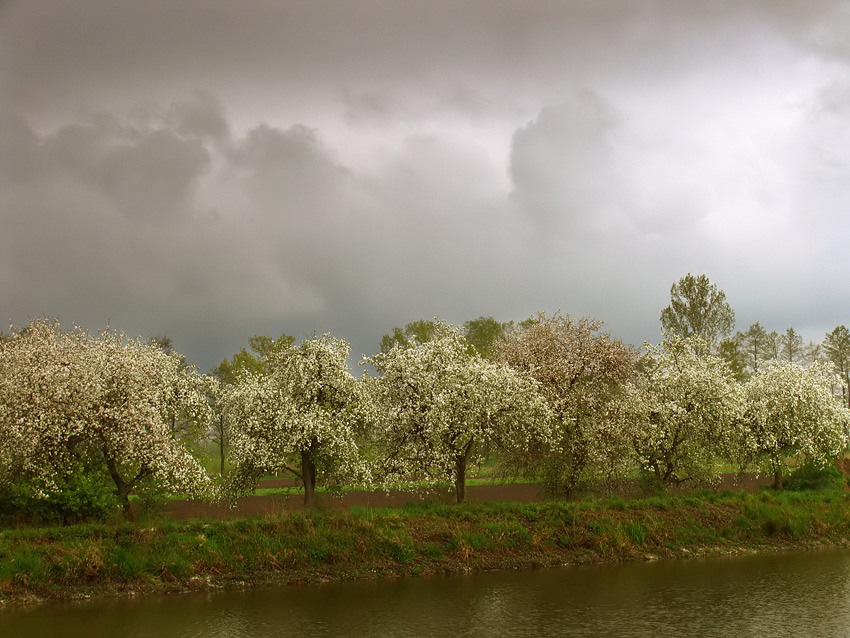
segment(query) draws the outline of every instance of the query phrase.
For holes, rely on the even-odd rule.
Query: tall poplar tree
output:
[[[803,353],[803,338],[791,327],[786,330],[784,334],[780,336],[780,342],[781,354],[783,359],[793,363],[800,363]]]
[[[832,331],[825,336],[823,344],[823,350],[827,358],[835,367],[836,371],[840,376],[843,382],[842,393],[844,406],[850,407],[850,331],[845,325],[839,325]]]
[[[695,276],[689,273],[671,286],[671,304],[662,310],[661,321],[663,332],[684,338],[697,337],[713,349],[722,338],[730,336],[735,325],[735,313],[726,300],[726,294],[710,281],[705,274]]]
[[[735,337],[746,357],[746,363],[753,373],[757,372],[762,364],[769,359],[768,350],[768,334],[764,327],[757,321],[751,325],[745,332],[738,332]]]

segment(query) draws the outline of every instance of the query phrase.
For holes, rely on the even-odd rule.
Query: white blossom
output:
[[[772,361],[756,373],[745,385],[746,407],[743,420],[742,434],[756,459],[764,459],[773,472],[777,486],[781,486],[786,457],[799,455],[804,459],[821,464],[829,463],[847,446],[850,412],[833,393],[833,388],[841,383],[830,363],[816,362],[807,368],[788,361]]]
[[[300,477],[305,489],[305,502],[312,503],[317,483],[366,482],[369,476],[368,466],[363,458],[358,441],[365,423],[366,402],[359,383],[348,370],[347,363],[350,346],[343,340],[325,335],[303,341],[299,347],[284,347],[271,358],[268,374],[246,373],[224,391],[222,406],[230,427],[231,457],[237,469],[233,477],[235,491],[243,491],[253,486],[261,473],[288,471]]]
[[[463,500],[467,467],[481,462],[490,446],[497,445],[508,454],[522,454],[541,441],[550,442],[553,435],[551,415],[535,381],[521,375],[504,364],[489,362],[470,352],[467,344],[455,327],[439,323],[437,333],[431,340],[408,347],[397,345],[388,351],[367,359],[382,375],[370,381],[370,388],[380,412],[379,431],[386,453],[380,463],[379,474],[385,483],[424,480],[432,483],[446,481],[454,483],[458,502]]]
[[[55,478],[81,454],[94,454],[103,461],[126,513],[130,513],[128,496],[146,481],[154,481],[163,490],[203,495],[209,492],[209,480],[203,468],[176,437],[173,426],[177,419],[204,425],[211,415],[202,389],[203,379],[191,368],[187,368],[176,355],[170,355],[149,344],[108,330],[93,336],[79,328],[64,334],[56,323],[38,319],[0,344],[0,444],[5,452],[0,463],[0,481],[23,475],[31,476],[44,494],[55,487]]]
[[[558,445],[549,450],[543,450],[537,459],[531,459],[530,471],[541,474],[552,491],[569,492],[580,482],[592,478],[609,478],[627,464],[629,448],[621,432],[622,423],[618,420],[615,402],[634,367],[637,353],[602,330],[603,322],[591,319],[574,319],[568,315],[557,314],[549,316],[540,313],[519,330],[514,331],[496,348],[502,358],[515,369],[537,380],[541,390],[558,421]]]
[[[683,338],[669,334],[659,347],[646,344],[647,354],[642,363],[642,372],[627,388],[624,398],[623,423],[630,431],[640,467],[662,485],[677,484],[687,481],[710,482],[717,478],[721,469],[719,461],[734,450],[742,406],[740,388],[723,360],[708,353],[708,348],[695,337]]]

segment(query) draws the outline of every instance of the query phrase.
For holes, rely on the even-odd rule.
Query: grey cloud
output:
[[[200,140],[182,137],[172,130],[162,127],[144,130],[119,123],[108,117],[102,117],[88,123],[68,125],[45,137],[40,144],[38,152],[44,169],[67,174],[78,180],[88,188],[97,188],[112,202],[117,211],[132,218],[143,218],[147,221],[172,216],[190,208],[198,179],[209,169],[210,155]]]
[[[5,150],[0,155],[0,182],[15,182],[26,181],[38,169],[37,150],[38,139],[35,133],[23,117],[11,109],[0,107],[0,149]]]
[[[13,321],[43,312],[98,328],[108,320],[131,333],[166,334],[205,367],[233,353],[254,333],[332,331],[353,341],[355,354],[374,351],[382,333],[409,320],[436,315],[458,322],[483,314],[518,320],[540,308],[598,316],[629,342],[654,337],[670,284],[687,271],[705,272],[726,291],[741,316],[766,323],[816,325],[849,313],[842,269],[847,232],[847,66],[842,47],[846,21],[837,2],[586,2],[582,1],[358,2],[115,2],[83,0],[72,5],[13,0],[0,9],[0,148],[0,300]]]
[[[746,38],[748,29],[771,30],[798,36],[802,44],[838,36],[834,2],[773,2],[768,6],[757,0],[720,5],[715,2],[559,2],[539,0],[524,3],[483,1],[418,3],[392,0],[337,1],[314,3],[255,0],[244,6],[220,0],[176,2],[149,0],[144,3],[80,0],[71,6],[35,0],[5,2],[5,28],[0,39],[9,67],[10,96],[19,108],[49,112],[55,103],[77,106],[87,95],[94,105],[122,93],[135,99],[169,99],[175,92],[198,86],[211,91],[232,90],[292,102],[314,89],[318,75],[337,92],[351,85],[355,94],[363,81],[379,89],[389,86],[431,88],[447,83],[466,84],[468,80],[503,97],[517,92],[546,91],[551,77],[586,79],[600,70],[650,77],[659,70],[717,45],[711,34],[732,29],[732,38]]]
[[[246,194],[259,206],[270,214],[283,214],[297,218],[324,212],[330,214],[331,196],[339,179],[344,177],[345,170],[336,164],[328,150],[322,147],[315,130],[299,124],[284,131],[261,124],[249,132],[243,140],[238,141],[228,154],[228,158],[234,165],[246,171],[243,183]]]
[[[606,212],[605,207],[610,205],[615,183],[613,172],[612,133],[617,121],[612,110],[599,96],[588,90],[580,90],[571,99],[558,105],[543,108],[535,120],[513,135],[510,171],[515,187],[513,195],[527,214],[539,218],[550,229],[560,223],[568,228],[584,227],[596,217]]]
[[[240,211],[245,217],[217,213],[198,199],[196,188],[216,151],[196,138],[186,138],[164,125],[141,133],[129,126],[100,127],[90,125],[71,125],[41,138],[23,135],[14,144],[26,148],[35,158],[26,182],[0,189],[4,247],[0,261],[4,274],[2,296],[9,308],[26,308],[27,316],[50,314],[100,327],[109,321],[129,331],[162,332],[161,324],[184,331],[194,322],[228,324],[249,314],[255,321],[314,313],[323,307],[322,295],[296,273],[281,269],[275,243],[277,229],[262,225],[264,212],[256,207]],[[116,135],[115,131],[135,130],[134,134]],[[218,155],[218,164],[226,164],[226,159]]]
[[[205,148],[197,141],[182,139],[170,131],[159,130],[151,133],[133,145],[122,144],[110,150],[103,159],[97,177],[98,181],[119,209],[133,216],[143,216],[148,220],[158,217],[170,215],[191,204],[194,183],[208,166],[210,158]]]
[[[166,118],[170,123],[176,133],[182,136],[208,138],[220,142],[226,141],[230,135],[229,125],[225,116],[223,106],[218,98],[208,91],[196,91],[191,99],[174,103],[169,109]]]

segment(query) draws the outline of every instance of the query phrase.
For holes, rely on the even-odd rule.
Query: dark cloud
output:
[[[7,108],[0,107],[0,143],[4,152],[0,154],[0,184],[14,182],[25,182],[38,170],[36,149],[38,143],[37,136],[21,114]]]
[[[173,103],[167,114],[167,119],[177,134],[186,137],[208,138],[214,141],[223,142],[229,138],[229,125],[224,114],[223,107],[218,98],[208,91],[197,91],[191,100]]]
[[[338,181],[345,179],[345,170],[336,164],[331,154],[321,145],[315,130],[299,125],[283,130],[261,125],[252,130],[229,151],[227,158],[234,168],[243,172],[242,183],[245,194],[259,209],[269,215],[285,217],[287,226],[297,229],[303,217],[333,215],[339,211],[332,210],[337,203],[334,194]]]
[[[376,350],[381,334],[410,320],[437,315],[457,323],[483,314],[518,320],[540,309],[601,317],[627,342],[654,338],[671,283],[689,271],[706,273],[726,291],[744,326],[756,320],[779,329],[792,325],[817,339],[824,326],[849,321],[843,257],[848,232],[850,61],[845,43],[849,16],[840,2],[598,2],[582,1],[356,2],[121,2],[92,0],[70,3],[13,0],[0,7],[0,295],[6,316],[18,323],[44,313],[97,328],[108,322],[131,333],[166,334],[204,368],[233,353],[253,334],[333,332],[354,342],[355,355]]]
[[[144,217],[148,222],[157,217],[177,214],[184,208],[191,205],[194,184],[209,164],[209,155],[197,140],[183,140],[171,131],[159,130],[151,133],[132,145],[119,145],[106,153],[98,170],[98,182],[119,210],[133,216]]]

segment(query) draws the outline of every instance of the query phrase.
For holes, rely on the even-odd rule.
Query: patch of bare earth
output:
[[[259,488],[292,488],[292,494],[266,495],[254,495],[240,498],[235,507],[191,500],[177,500],[170,502],[165,511],[168,516],[180,520],[192,518],[235,518],[303,509],[303,496],[296,488],[291,479],[273,479],[260,482]],[[335,509],[345,509],[352,506],[375,507],[400,507],[408,503],[425,500],[433,500],[448,503],[454,502],[454,491],[450,488],[410,491],[393,490],[389,491],[348,491],[338,498],[327,495],[320,495],[320,506]],[[466,501],[470,503],[493,502],[539,502],[547,499],[542,486],[538,484],[496,483],[483,485],[470,485],[466,487]],[[715,491],[755,491],[771,483],[771,478],[766,476],[746,475],[742,477],[733,474],[723,475]],[[624,489],[624,496],[634,490]]]

